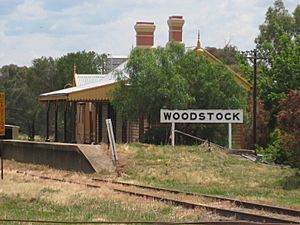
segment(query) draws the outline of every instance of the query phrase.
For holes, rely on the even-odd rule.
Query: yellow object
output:
[[[111,99],[111,93],[114,88],[116,83],[113,83],[101,86],[96,86],[88,88],[80,88],[74,87],[76,88],[63,89],[56,92],[48,93],[40,95],[39,100],[42,101],[57,101],[61,100],[66,101],[80,101],[84,102],[101,101],[110,101]]]

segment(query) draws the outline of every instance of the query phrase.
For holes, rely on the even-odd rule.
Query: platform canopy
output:
[[[41,94],[39,97],[39,101],[79,101],[84,102],[89,101],[87,102],[96,101],[109,101],[111,98],[111,93],[114,87],[117,82],[117,78],[116,74],[119,72],[125,73],[124,69],[126,65],[127,61],[126,61],[121,64],[113,71],[107,74],[94,74],[96,75],[88,74],[74,74],[74,78],[76,86],[46,93]]]

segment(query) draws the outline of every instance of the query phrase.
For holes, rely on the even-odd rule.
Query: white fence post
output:
[[[232,123],[228,123],[228,148],[231,149],[232,149]]]
[[[175,123],[172,123],[171,130],[171,140],[172,146],[175,146]]]
[[[106,119],[106,122],[108,134],[109,138],[110,146],[112,153],[112,159],[115,165],[118,160],[116,148],[116,146],[113,130],[111,119]]]

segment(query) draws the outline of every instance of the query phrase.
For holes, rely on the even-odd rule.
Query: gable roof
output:
[[[222,63],[222,61],[220,60],[212,54],[205,49],[201,47],[200,42],[199,32],[198,35],[197,46],[192,50],[198,55],[205,55],[209,60],[209,61]],[[252,85],[244,78],[239,74],[231,69],[228,65],[225,65],[225,66],[234,76],[234,80],[236,80],[239,85],[243,87],[247,92],[251,91],[252,87]]]

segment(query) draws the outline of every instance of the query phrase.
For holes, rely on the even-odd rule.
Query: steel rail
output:
[[[103,179],[93,178],[94,181],[106,182],[110,182],[114,184],[118,184],[126,186],[132,186],[140,188],[158,191],[163,191],[176,194],[184,194],[194,196],[203,197],[221,201],[226,201],[230,202],[234,204],[238,207],[242,207],[250,209],[255,209],[267,211],[279,214],[287,215],[296,217],[300,217],[300,211],[298,210],[269,205],[265,204],[261,204],[252,202],[239,200],[226,197],[217,196],[204,194],[200,194],[191,192],[187,192],[179,190],[174,189],[170,189],[157,187],[145,185],[133,184],[125,182],[115,181],[111,181]]]
[[[142,193],[119,189],[114,188],[113,190],[122,193],[126,193],[126,194],[149,198],[173,204],[182,206],[186,208],[203,208],[208,211],[210,211],[219,215],[227,217],[234,217],[237,219],[242,220],[246,220],[256,222],[261,222],[266,223],[264,222],[275,223],[299,223],[299,222],[291,220],[286,219],[282,219],[268,216],[259,215],[251,213],[244,212],[233,210],[215,207],[204,204],[196,203],[169,198]]]
[[[186,201],[182,201],[175,199],[158,196],[130,191],[125,190],[116,188],[113,188],[114,191],[127,194],[136,196],[149,198],[173,204],[182,206],[186,208],[203,208],[207,210],[226,217],[234,217],[239,220],[244,220],[256,222],[271,223],[300,223],[297,221],[266,216],[232,210],[215,207],[204,204],[194,203]],[[63,179],[37,175],[19,171],[16,172],[19,173],[42,179],[75,184],[82,185],[92,188],[102,188],[101,186],[93,184],[76,182]]]
[[[31,223],[48,224],[100,224],[153,224],[158,225],[156,224],[165,225],[177,225],[181,224],[210,225],[287,225],[287,223],[257,223],[253,222],[235,221],[214,221],[216,222],[210,221],[199,221],[193,222],[187,221],[179,222],[157,221],[67,221],[45,220],[41,220],[19,219],[1,219],[0,217],[0,222],[13,222],[24,223],[28,223],[33,224]]]

